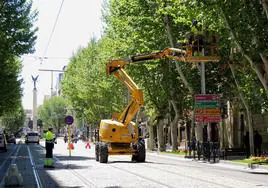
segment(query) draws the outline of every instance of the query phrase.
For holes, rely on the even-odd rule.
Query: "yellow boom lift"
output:
[[[143,94],[141,90],[129,76],[124,70],[125,66],[131,63],[135,63],[140,62],[157,59],[167,58],[182,62],[206,62],[219,61],[219,56],[202,56],[196,57],[192,56],[192,52],[189,47],[188,50],[184,50],[173,48],[168,48],[161,51],[153,53],[148,54],[131,56],[129,59],[124,59],[112,60],[107,63],[106,68],[106,72],[109,76],[112,74],[126,86],[131,94],[131,98],[128,104],[122,112],[116,117],[109,119],[101,120],[99,130],[98,138],[98,142],[96,142],[96,150],[95,148],[96,161],[99,161],[101,163],[108,163],[108,155],[132,155],[132,161],[140,162],[144,162],[146,157],[145,144],[143,138],[141,138],[139,134],[138,127],[132,120],[135,116],[140,108],[144,103]]]

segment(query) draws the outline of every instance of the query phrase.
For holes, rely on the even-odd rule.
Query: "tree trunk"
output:
[[[268,57],[266,56],[262,53],[259,54],[263,62],[264,66],[265,67],[261,67],[265,70],[261,71],[264,72],[263,77],[264,81],[266,84],[267,86],[268,82]]]
[[[252,154],[254,153],[254,149],[253,134],[253,130],[251,114],[249,107],[244,98],[243,94],[241,90],[241,88],[235,76],[234,68],[233,68],[232,64],[229,63],[229,64],[232,74],[233,77],[237,88],[239,93],[240,100],[241,100],[246,110],[247,119],[249,131],[250,148],[250,153]]]
[[[164,128],[164,120],[163,118],[159,119],[161,118],[158,119],[157,130],[157,137],[158,147],[158,151],[160,151],[161,152],[166,150],[164,139],[164,134],[163,136]]]
[[[148,146],[147,146],[149,150],[154,150],[154,139],[153,128],[153,124],[149,123],[151,124],[146,125],[149,127],[147,127],[149,131],[149,133]]]
[[[178,138],[177,134],[178,122],[179,116],[178,112],[179,113],[176,105],[174,101],[172,100],[171,99],[171,103],[175,112],[175,116],[171,123],[170,127],[171,129],[171,137],[172,147],[172,151],[177,151],[178,149],[178,143],[177,138]]]
[[[182,71],[178,62],[176,61],[175,60],[176,69],[178,73],[180,76],[180,78],[184,84],[191,94],[195,93],[194,92],[192,88],[189,83],[185,77],[184,73]],[[167,32],[167,34],[169,41],[171,47],[174,48],[175,44],[174,46],[174,41],[172,35],[171,23],[169,18],[167,17],[169,16],[165,16],[164,19],[166,23],[165,24]]]
[[[180,78],[184,84],[186,88],[187,88],[191,95],[194,95],[194,91],[192,87],[190,85],[181,69],[179,64],[176,60],[175,63],[176,69],[180,77]],[[172,47],[176,46],[174,45],[174,41],[172,35],[171,22],[169,17],[167,16],[164,17],[165,23],[167,34],[171,48]],[[193,134],[194,130],[193,132],[194,126],[194,114],[192,117],[192,122],[191,127],[192,125],[192,131],[191,131]],[[202,134],[199,129],[197,130],[198,134],[196,135],[202,135]]]

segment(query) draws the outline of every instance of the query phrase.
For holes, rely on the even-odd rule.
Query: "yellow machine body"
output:
[[[127,154],[131,154],[133,160],[140,162],[145,162],[145,144],[142,138],[140,140],[139,136],[138,125],[131,121],[135,118],[138,111],[144,102],[143,94],[142,92],[135,83],[124,70],[125,66],[131,63],[135,63],[149,60],[165,58],[183,62],[217,62],[220,58],[216,56],[194,57],[190,55],[193,53],[188,53],[189,49],[184,50],[173,48],[167,48],[162,51],[146,54],[132,56],[128,59],[122,59],[112,60],[107,63],[106,67],[106,71],[108,75],[112,74],[127,87],[131,95],[131,97],[128,104],[122,112],[117,114],[113,115],[112,119],[101,120],[99,128],[99,138],[98,142],[96,146],[96,160],[102,163],[107,163],[108,159],[108,155],[114,155],[118,154],[122,155]]]
[[[122,123],[115,120],[112,120],[109,119],[105,120],[101,120],[99,132],[99,137],[101,141],[115,143],[132,143],[137,141],[138,137],[137,126],[132,121],[128,126],[124,126]]]
[[[105,119],[107,120],[101,120],[99,132],[99,139],[103,142],[109,143],[108,147],[108,151],[109,155],[121,154],[119,155],[125,154],[130,155],[135,153],[135,151],[132,146],[132,144],[136,144],[138,141],[138,129],[137,125],[133,122],[132,122],[127,126],[115,120]]]

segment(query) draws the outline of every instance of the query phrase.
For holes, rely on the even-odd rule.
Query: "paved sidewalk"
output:
[[[191,158],[185,158],[185,156],[184,155],[180,155],[169,153],[153,151],[148,151],[147,149],[147,154],[150,155],[160,156],[162,157],[174,159],[179,160],[191,161],[195,161],[199,163],[201,163],[218,166],[219,167],[227,168],[228,169],[239,170],[251,173],[257,173],[268,174],[268,165],[253,165],[253,168],[249,168],[248,165],[249,164],[235,162],[230,160],[220,160],[219,162],[213,163],[211,159],[211,162],[205,161],[202,160],[204,159],[199,160]]]

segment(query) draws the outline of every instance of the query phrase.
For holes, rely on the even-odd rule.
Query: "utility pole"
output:
[[[201,84],[201,94],[206,94],[205,76],[205,64],[204,62],[200,62],[200,68]],[[196,131],[197,135],[196,134],[197,140],[202,141],[204,141],[203,134],[204,123],[200,123],[202,124],[196,127]],[[204,57],[204,49],[202,49],[202,54]]]
[[[51,98],[53,95],[53,73],[56,72],[62,72],[63,74],[64,70],[60,70],[46,69],[39,69],[39,71],[47,71],[51,72]]]

